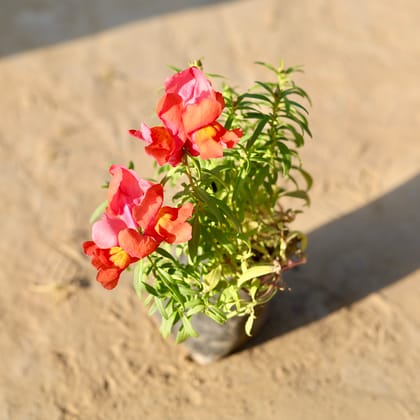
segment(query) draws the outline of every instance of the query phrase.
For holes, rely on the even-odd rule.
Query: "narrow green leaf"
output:
[[[220,309],[216,306],[210,306],[205,309],[205,314],[216,322],[221,325],[225,323],[227,319],[225,313]]]
[[[293,106],[299,108],[308,114],[309,113],[307,109],[304,106],[297,102],[289,99],[287,99],[288,104]]]
[[[261,101],[266,102],[269,104],[272,104],[272,100],[270,100],[270,98],[262,94],[254,93],[246,93],[242,95],[241,94],[240,98],[249,98],[261,100]]]
[[[141,260],[135,265],[134,274],[133,272],[134,282],[134,288],[139,298],[141,298],[142,292],[144,288],[144,283],[145,277],[143,269],[143,260]]]
[[[162,300],[159,298],[155,297],[154,300],[154,302],[158,310],[162,317],[163,318],[167,319],[168,317],[168,315],[163,304]]]
[[[164,249],[160,248],[157,248],[155,252],[162,256],[163,257],[168,259],[172,261],[176,261],[176,258],[175,260],[174,256]]]
[[[309,196],[306,191],[301,190],[297,190],[295,191],[288,192],[281,194],[284,196],[285,196],[302,199],[303,199],[309,207],[310,204],[310,200]]]
[[[156,297],[159,297],[159,295],[155,288],[147,283],[146,282],[142,282],[142,284],[147,293]]]
[[[262,119],[267,117],[266,114],[265,114],[261,112],[248,112],[243,116],[248,119]]]
[[[255,65],[256,64],[263,66],[277,74],[278,72],[278,70],[273,66],[267,63],[260,61],[255,61]]]
[[[191,322],[188,317],[184,316],[181,318],[182,326],[179,330],[176,339],[176,343],[180,343],[190,337],[198,337],[198,333],[197,332],[192,325]]]
[[[192,227],[192,237],[188,243],[188,247],[189,255],[192,261],[194,261],[197,255],[199,241],[200,233],[200,225],[198,217],[193,218]]]
[[[192,316],[198,313],[200,313],[204,312],[205,306],[202,304],[196,304],[187,311],[187,316]]]
[[[163,337],[166,338],[170,335],[171,332],[173,327],[177,320],[177,314],[178,313],[174,312],[166,319],[164,318],[163,317],[161,322],[160,331]]]
[[[295,169],[299,171],[305,180],[307,184],[307,190],[310,190],[312,187],[313,183],[313,179],[311,175],[301,167],[293,167],[293,169]]]
[[[108,201],[106,200],[100,204],[94,211],[91,216],[89,220],[90,225],[91,224],[101,217],[101,216],[105,210],[108,204]]]
[[[255,142],[269,120],[269,116],[267,116],[265,115],[260,121],[257,125],[254,131],[252,136],[250,138],[247,143],[247,149],[250,149]]]
[[[172,295],[172,299],[174,299],[181,304],[185,303],[185,298],[180,292],[178,288],[178,283],[174,282],[170,275],[166,270],[160,268],[156,271],[158,271],[158,277],[159,279],[166,288],[170,291]]]
[[[212,290],[216,287],[219,282],[221,277],[222,268],[219,264],[219,266],[209,272],[204,278],[205,292],[208,292]]]
[[[238,287],[240,287],[248,281],[252,279],[276,272],[276,267],[273,265],[260,265],[258,266],[254,266],[250,268],[241,275],[238,280]]]
[[[283,170],[283,175],[287,175],[290,169],[291,165],[291,151],[284,143],[279,141],[276,146],[280,149],[281,153],[282,162]]]
[[[250,314],[245,324],[245,331],[248,336],[251,336],[253,324],[254,322],[255,316],[254,314]]]
[[[274,87],[272,83],[271,84],[259,81],[255,81],[256,85],[260,86],[270,93],[271,94],[275,93],[274,92]]]

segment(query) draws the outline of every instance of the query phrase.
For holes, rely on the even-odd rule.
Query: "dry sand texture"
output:
[[[28,1],[0,1],[0,116],[1,173],[0,312],[0,420],[101,419],[225,419],[398,420],[420,419],[420,174],[420,46],[420,1],[359,0],[135,1]],[[132,158],[144,176],[151,176],[151,161],[144,158],[142,147],[125,132],[151,117],[169,63],[180,67],[196,57],[203,57],[207,71],[223,74],[242,87],[261,76],[263,71],[252,64],[255,59],[276,63],[281,56],[289,65],[304,64],[306,73],[298,78],[314,99],[311,120],[314,137],[303,153],[306,166],[316,178],[311,209],[299,219],[299,227],[310,232],[310,263],[288,279],[294,291],[277,299],[271,320],[254,346],[215,364],[201,368],[188,361],[184,349],[162,339],[133,292],[129,275],[113,293],[103,290],[94,280],[94,271],[80,252],[80,243],[89,236],[88,216],[103,197],[102,185],[109,162],[127,163]]]

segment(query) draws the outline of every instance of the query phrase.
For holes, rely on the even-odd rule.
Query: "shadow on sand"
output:
[[[293,291],[279,294],[273,299],[270,309],[270,318],[258,337],[252,340],[248,347],[254,346],[297,328],[318,320],[343,307],[348,306],[372,293],[400,280],[420,267],[420,174],[406,183],[376,200],[315,230],[309,234],[308,264],[287,275],[286,280]]]
[[[55,1],[48,0],[22,1],[12,1],[3,1],[1,6],[0,21],[2,32],[0,39],[0,56],[3,56],[58,43],[85,36],[112,28],[116,26],[162,14],[203,6],[221,3],[229,0],[121,0],[117,1],[109,0],[77,0]]]

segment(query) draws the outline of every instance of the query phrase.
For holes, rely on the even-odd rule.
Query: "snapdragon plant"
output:
[[[247,317],[245,327],[247,334],[251,334],[256,307],[267,302],[278,292],[287,289],[282,277],[283,272],[305,262],[306,235],[290,227],[303,206],[310,204],[308,193],[312,184],[312,178],[302,165],[298,150],[311,133],[308,125],[306,104],[311,102],[305,91],[293,82],[292,75],[301,69],[295,67],[285,68],[282,63],[277,67],[259,62],[271,76],[269,81],[257,81],[249,90],[242,92],[225,83],[221,93],[214,90],[211,83],[202,71],[200,62],[195,62],[186,70],[178,71],[165,82],[165,93],[159,103],[157,113],[163,125],[150,128],[144,124],[137,130],[130,130],[131,134],[146,143],[146,151],[158,164],[156,184],[137,179],[125,185],[127,177],[136,176],[132,169],[112,169],[107,201],[104,214],[92,231],[93,240],[83,247],[98,270],[98,280],[107,287],[99,277],[102,268],[102,277],[114,287],[121,271],[134,263],[134,288],[150,309],[150,313],[159,312],[161,320],[161,333],[166,337],[176,328],[176,340],[180,342],[191,336],[198,336],[190,320],[201,312],[221,325],[235,315]],[[168,187],[175,191],[171,198],[175,207],[163,207],[163,190]],[[112,225],[114,241],[101,242],[101,234]],[[115,267],[119,273],[115,282]]]

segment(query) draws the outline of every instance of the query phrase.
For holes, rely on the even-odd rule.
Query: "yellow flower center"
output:
[[[110,250],[110,261],[116,266],[121,269],[125,269],[129,264],[130,260],[130,256],[120,247],[112,247]]]
[[[214,138],[217,134],[219,130],[217,126],[213,125],[209,125],[200,129],[195,132],[195,141],[198,143],[205,140]]]

